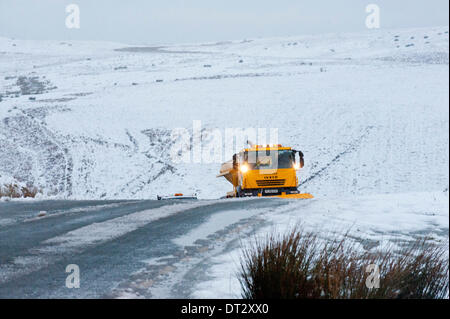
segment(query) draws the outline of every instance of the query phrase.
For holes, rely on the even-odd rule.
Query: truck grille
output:
[[[270,186],[283,186],[285,183],[285,179],[274,179],[270,180],[256,180],[257,186],[261,187]]]

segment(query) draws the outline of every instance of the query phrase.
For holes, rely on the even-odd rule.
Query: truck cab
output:
[[[220,175],[228,179],[234,186],[232,193],[227,195],[229,197],[265,196],[271,196],[293,194],[298,194],[298,179],[296,175],[296,171],[304,166],[303,153],[295,150],[289,147],[284,147],[279,144],[271,144],[269,145],[255,145],[245,149],[234,155],[232,161],[223,164]]]

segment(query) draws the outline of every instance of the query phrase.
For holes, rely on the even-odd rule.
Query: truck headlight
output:
[[[240,170],[242,173],[246,173],[248,170],[249,169],[247,165],[242,165],[240,166]]]

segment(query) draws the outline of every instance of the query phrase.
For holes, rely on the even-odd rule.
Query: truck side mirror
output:
[[[299,155],[299,167],[302,168],[304,167],[304,156],[302,152],[300,151],[298,151]]]
[[[237,169],[237,165],[238,167],[237,162],[237,157],[235,153],[233,156],[233,168],[236,169]]]

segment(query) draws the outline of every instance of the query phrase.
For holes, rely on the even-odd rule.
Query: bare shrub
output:
[[[38,188],[33,186],[26,186],[28,187],[23,187],[21,188],[22,194],[24,198],[35,198],[38,192]]]
[[[15,198],[35,198],[35,196],[39,193],[39,189],[37,187],[33,186],[25,186],[21,187],[16,184],[8,184],[4,185],[0,185],[0,198],[2,197]]]
[[[8,184],[1,187],[0,188],[0,197],[19,198],[22,196],[21,191],[18,185],[16,184]]]

